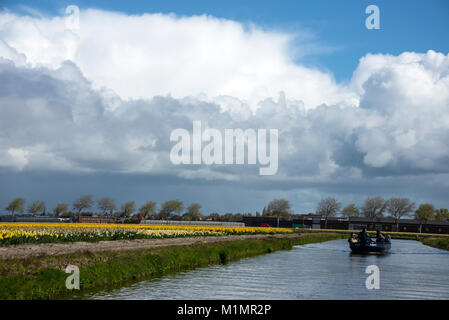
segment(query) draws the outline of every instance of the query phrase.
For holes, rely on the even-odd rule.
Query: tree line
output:
[[[80,197],[73,202],[71,211],[68,203],[59,203],[49,212],[58,217],[87,216],[92,215],[91,209],[93,209],[96,202],[96,206],[102,216],[121,217],[130,218],[136,211],[137,207],[134,201],[126,202],[117,207],[114,199],[107,197],[98,198],[95,202],[91,195],[85,195]],[[202,206],[197,203],[192,203],[184,209],[184,202],[177,200],[170,200],[162,203],[158,211],[157,208],[157,203],[152,201],[145,202],[138,210],[138,213],[143,215],[144,219],[168,219],[173,216],[181,214],[186,209],[185,213],[181,217],[185,220],[200,220],[202,217],[200,210]],[[26,201],[22,198],[16,198],[10,202],[5,209],[11,213],[13,217],[16,212],[24,213]],[[28,213],[34,214],[47,215],[46,204],[42,201],[37,200],[30,203],[27,208]]]
[[[325,219],[325,227],[327,227],[327,222],[329,217],[340,215],[347,218],[356,217],[363,217],[368,218],[374,222],[376,218],[381,218],[388,215],[394,219],[397,227],[399,226],[399,219],[406,217],[413,217],[422,223],[428,221],[449,221],[449,210],[445,208],[436,209],[432,204],[427,203],[421,204],[417,209],[415,204],[407,198],[395,198],[385,199],[381,197],[370,197],[366,198],[360,207],[355,204],[349,204],[344,207],[337,199],[329,197],[320,201],[317,206],[315,213]],[[270,202],[267,207],[263,208],[262,216],[273,216],[278,218],[288,219],[292,218],[291,207],[289,201],[284,199],[278,199]]]
[[[438,221],[449,221],[449,210],[445,208],[436,209],[432,204],[426,203],[420,205],[416,209],[416,204],[407,198],[395,198],[385,199],[381,197],[367,197],[360,208],[354,204],[350,204],[341,209],[342,207],[341,203],[334,198],[329,197],[320,201],[317,207],[316,213],[324,217],[326,226],[328,217],[340,214],[344,217],[361,217],[369,218],[373,223],[375,219],[389,216],[393,218],[398,228],[399,224],[399,220],[404,217],[413,217],[421,223],[433,220]]]
[[[47,210],[45,202],[37,200],[32,202],[26,207],[26,201],[22,198],[17,198],[12,200],[5,209],[10,212],[13,216],[17,213],[24,213],[26,210],[29,214],[36,215],[53,215],[59,217],[70,217],[93,216],[92,210],[96,208],[98,213],[104,217],[129,218],[138,214],[142,215],[142,219],[169,220],[174,220],[197,221],[203,219],[231,222],[232,221],[242,221],[244,214],[238,213],[226,213],[221,215],[218,213],[212,213],[208,215],[204,215],[201,211],[202,205],[198,203],[193,203],[186,207],[182,201],[176,200],[169,200],[162,203],[159,208],[156,202],[152,201],[148,201],[137,209],[135,201],[124,202],[120,207],[117,206],[114,199],[109,197],[103,197],[96,200],[90,195],[85,195],[76,199],[71,206],[66,203],[58,203],[52,210]]]
[[[449,221],[449,210],[444,208],[437,209],[431,204],[427,203],[421,204],[417,209],[415,204],[407,198],[395,198],[385,199],[381,197],[367,197],[360,207],[355,204],[349,204],[344,207],[337,199],[330,197],[319,202],[315,213],[325,219],[325,227],[327,227],[327,221],[329,217],[340,215],[344,217],[365,217],[374,222],[375,219],[387,216],[393,217],[398,226],[400,218],[413,216],[417,220],[423,222],[432,220],[441,221]],[[205,217],[201,212],[202,205],[194,202],[185,208],[183,202],[178,200],[169,200],[162,203],[158,210],[156,201],[147,201],[138,209],[136,213],[142,214],[144,219],[181,220],[194,221],[204,219],[220,221],[241,221],[244,216],[252,216],[252,214],[228,213],[221,215],[217,213],[212,213]],[[124,202],[118,209],[113,198],[107,197],[98,198],[95,202],[91,195],[84,195],[74,201],[71,210],[69,204],[59,202],[51,211],[55,216],[66,217],[92,215],[91,209],[96,206],[102,216],[130,218],[136,211],[135,201]],[[279,220],[283,219],[290,220],[294,215],[289,201],[285,199],[276,199],[269,202],[267,206],[263,208],[262,214],[256,211],[256,216],[275,217]],[[23,213],[25,209],[25,199],[17,198],[10,202],[6,208],[13,216],[17,212]],[[47,215],[46,206],[43,201],[36,200],[30,203],[27,209],[30,214],[36,214]]]

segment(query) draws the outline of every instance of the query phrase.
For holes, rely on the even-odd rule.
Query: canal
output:
[[[419,242],[407,240],[393,240],[392,249],[388,255],[352,255],[348,247],[347,240],[342,239],[328,242],[296,246],[290,251],[280,251],[252,258],[245,259],[225,265],[216,265],[179,273],[148,281],[144,281],[110,292],[100,292],[85,298],[92,299],[280,299],[284,300],[299,299],[449,299],[449,252],[426,246]],[[368,265],[377,265],[380,271],[380,289],[367,290],[365,282],[369,274],[364,273]]]

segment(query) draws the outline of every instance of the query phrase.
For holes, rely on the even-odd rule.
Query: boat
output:
[[[352,253],[367,254],[371,253],[380,254],[388,253],[391,248],[391,239],[389,239],[384,242],[377,242],[370,239],[369,239],[364,243],[359,241],[355,242],[351,241],[353,239],[348,239],[349,245],[352,252]]]

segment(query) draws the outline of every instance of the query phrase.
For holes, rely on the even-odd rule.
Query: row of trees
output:
[[[149,200],[136,210],[136,205],[134,201],[125,202],[118,208],[115,203],[114,199],[107,197],[100,198],[95,201],[91,195],[85,195],[75,200],[70,208],[69,204],[63,203],[57,204],[50,212],[59,217],[63,217],[87,215],[92,215],[90,211],[96,206],[97,210],[102,216],[129,217],[135,213],[143,214],[145,219],[165,219],[195,221],[203,218],[209,220],[230,222],[231,221],[242,221],[244,214],[238,213],[227,213],[223,214],[215,213],[205,216],[201,212],[202,205],[198,203],[193,203],[184,209],[183,201],[173,200],[167,201],[161,204],[158,210],[157,203]],[[22,213],[26,211],[24,198],[16,198],[10,202],[6,209],[13,215],[18,212]],[[33,201],[27,208],[28,213],[44,215],[50,213],[45,210],[45,203],[41,201]],[[251,216],[251,213],[245,215]]]
[[[22,198],[16,198],[10,202],[6,208],[6,210],[11,212],[14,217],[15,212],[18,212],[23,213],[25,204],[25,200]],[[46,209],[45,204],[45,203],[41,201],[36,200],[31,203],[28,207],[28,212],[32,214],[38,214],[36,213],[45,214]]]
[[[170,200],[161,204],[159,211],[157,209],[157,203],[152,201],[145,202],[138,210],[138,213],[142,213],[145,219],[168,219],[174,215],[184,213],[184,205],[182,201],[174,200]],[[136,212],[136,205],[134,201],[125,202],[118,209],[113,198],[104,197],[96,200],[97,207],[103,216],[114,216],[129,217]],[[85,195],[77,199],[73,202],[72,207],[75,213],[69,211],[69,205],[65,203],[60,203],[55,206],[52,211],[55,215],[60,217],[65,216],[71,216],[75,214],[79,217],[88,210],[90,210],[94,207],[95,201],[91,195]],[[201,208],[201,204],[193,203],[186,208],[186,212],[181,216],[185,220],[200,220],[202,217]],[[25,200],[22,198],[16,198],[10,202],[6,209],[13,215],[18,212],[23,213],[25,210]],[[37,200],[32,202],[28,207],[28,213],[46,215],[46,209],[45,203]]]
[[[373,222],[376,218],[380,218],[387,215],[395,219],[395,222],[398,228],[400,218],[414,216],[415,219],[422,222],[433,220],[442,221],[449,221],[449,210],[444,208],[437,209],[431,204],[426,203],[422,204],[416,209],[416,205],[407,198],[391,198],[387,200],[381,197],[370,197],[366,198],[363,204],[360,208],[354,204],[350,204],[346,206],[341,210],[342,204],[334,198],[329,197],[319,202],[316,213],[324,217],[326,227],[328,217],[335,216],[340,213],[343,217],[357,217],[362,216],[368,218]]]
[[[325,218],[325,227],[329,217],[340,215],[346,217],[358,217],[362,216],[368,218],[372,221],[386,215],[393,217],[398,227],[400,218],[414,215],[415,219],[422,222],[431,220],[444,221],[449,221],[449,209],[437,209],[432,205],[427,203],[421,204],[416,210],[416,205],[407,198],[395,198],[385,199],[381,197],[368,197],[360,207],[354,204],[350,204],[342,208],[342,204],[337,199],[329,197],[320,201],[315,213]],[[176,200],[170,200],[161,204],[158,211],[157,202],[149,201],[143,204],[137,211],[146,219],[202,220],[203,216],[201,212],[201,204],[193,203],[188,206],[184,214],[184,205],[182,201]],[[136,206],[134,201],[125,202],[118,209],[113,198],[104,197],[96,200],[97,207],[103,216],[110,216],[129,217],[136,212]],[[95,202],[92,196],[86,195],[75,200],[72,205],[74,212],[69,211],[69,205],[64,203],[58,203],[52,211],[57,216],[64,216],[81,215],[94,207]],[[290,202],[284,199],[276,199],[269,202],[267,206],[263,208],[262,217],[277,217],[279,227],[279,219],[291,219],[292,213]],[[228,213],[221,215],[217,213],[212,213],[205,218],[220,221],[241,221],[244,215]],[[25,199],[17,198],[10,202],[6,210],[10,211],[14,217],[15,212],[23,212],[25,207]],[[29,214],[46,214],[46,207],[44,202],[37,200],[29,203],[28,210]],[[261,216],[258,211],[255,216]]]
[[[441,221],[449,221],[449,210],[444,208],[437,209],[431,204],[426,203],[422,204],[416,209],[416,205],[407,198],[395,198],[385,199],[381,197],[370,197],[366,198],[361,208],[354,204],[350,204],[342,208],[342,204],[337,199],[329,197],[320,201],[315,213],[325,218],[325,227],[327,227],[327,221],[329,217],[340,215],[344,217],[365,217],[374,222],[375,219],[387,216],[393,217],[398,228],[400,218],[413,216],[417,220],[423,222],[432,220]],[[289,201],[284,199],[278,199],[270,202],[267,207],[263,208],[262,216],[272,216],[277,217],[279,226],[279,218],[290,219],[292,215]]]

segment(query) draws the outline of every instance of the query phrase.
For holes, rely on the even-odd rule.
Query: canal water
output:
[[[110,292],[100,292],[86,298],[93,299],[280,299],[284,300],[299,299],[449,299],[449,252],[426,246],[419,242],[407,240],[393,240],[391,252],[385,255],[354,255],[349,251],[347,240],[342,239],[328,242],[296,246],[290,251],[280,251],[252,258],[245,259],[225,265],[216,265],[170,275],[157,279],[142,282]],[[380,271],[380,289],[367,290],[365,283],[370,274],[364,273],[369,265],[377,265]]]

